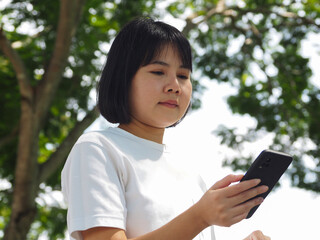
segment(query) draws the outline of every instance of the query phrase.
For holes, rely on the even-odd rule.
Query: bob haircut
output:
[[[129,96],[132,79],[140,67],[147,65],[155,58],[159,55],[164,48],[170,45],[176,50],[184,66],[192,71],[192,57],[190,44],[183,34],[177,29],[169,25],[159,21],[155,21],[149,18],[136,18],[124,26],[122,30],[117,35],[109,51],[106,64],[102,72],[98,87],[98,107],[102,116],[109,122],[114,123],[127,124],[131,122],[130,106],[129,101]],[[173,125],[174,126],[183,119],[183,118]]]

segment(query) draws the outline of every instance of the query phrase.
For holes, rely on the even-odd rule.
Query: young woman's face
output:
[[[164,49],[158,57],[152,60],[150,64],[139,68],[132,81],[130,93],[130,109],[132,120],[151,127],[162,128],[170,126],[178,121],[185,114],[190,102],[192,91],[192,86],[190,78],[191,71],[182,64],[178,54],[175,49],[170,46],[164,48]]]

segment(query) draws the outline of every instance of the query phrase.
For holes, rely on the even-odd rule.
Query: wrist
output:
[[[210,224],[205,220],[203,212],[199,203],[198,201],[197,203],[193,205],[190,209],[190,211],[192,211],[194,222],[198,226],[201,231],[210,226]]]

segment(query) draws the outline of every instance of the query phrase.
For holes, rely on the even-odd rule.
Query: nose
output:
[[[181,92],[177,89],[175,90],[171,88],[166,91],[167,92],[172,92],[177,94]]]
[[[176,76],[172,77],[171,76],[167,83],[164,90],[167,93],[171,93],[180,94],[181,92],[181,90],[179,82]]]

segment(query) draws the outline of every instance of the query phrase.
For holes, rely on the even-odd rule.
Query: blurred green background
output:
[[[99,116],[95,108],[95,87],[112,41],[120,28],[135,16],[149,16],[175,25],[178,21],[182,31],[189,39],[193,48],[194,62],[194,80],[193,109],[201,108],[202,95],[206,90],[202,79],[207,78],[218,83],[228,84],[236,91],[228,97],[227,102],[233,113],[254,118],[257,124],[241,133],[236,129],[221,125],[214,132],[223,144],[238,152],[240,157],[225,159],[224,165],[236,170],[246,170],[254,157],[241,154],[245,143],[257,141],[262,136],[272,132],[273,139],[270,148],[294,154],[294,161],[287,173],[293,186],[315,192],[320,193],[320,88],[320,80],[316,79],[308,57],[302,50],[302,44],[320,33],[320,3],[316,0],[293,1],[267,0],[244,1],[236,0],[187,0],[183,1],[131,0],[106,1],[100,0],[67,0],[55,1],[27,0],[22,1],[14,0],[0,2],[0,180],[0,237],[7,240],[37,239],[44,234],[49,239],[63,239],[66,231],[66,208],[57,200],[47,200],[51,193],[60,190],[60,173],[69,151],[76,140]],[[319,43],[310,46],[316,55],[320,54]]]

